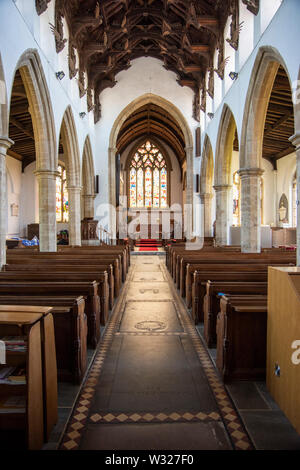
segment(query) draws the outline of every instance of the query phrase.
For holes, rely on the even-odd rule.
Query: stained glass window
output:
[[[58,172],[59,174],[56,179],[56,222],[68,222],[69,218],[69,212],[68,193],[67,189],[66,170],[62,165],[58,165]]]
[[[129,201],[130,207],[165,208],[168,206],[168,171],[165,159],[159,149],[148,139],[135,153],[131,161],[129,169]]]

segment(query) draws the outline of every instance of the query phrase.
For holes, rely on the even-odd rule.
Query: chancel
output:
[[[300,450],[300,105],[300,51],[300,5],[299,0],[0,0],[0,445],[1,449],[63,451],[106,451],[105,465],[140,465],[143,457],[133,451],[155,451],[149,463],[190,463],[195,450]]]

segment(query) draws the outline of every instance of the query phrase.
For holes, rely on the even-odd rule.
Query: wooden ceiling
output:
[[[9,133],[9,137],[14,141],[14,145],[6,152],[11,156],[22,162],[22,172],[24,168],[35,160],[35,143],[31,116],[29,112],[29,104],[23,82],[19,70],[15,73],[15,77],[12,92],[10,108]]]
[[[288,139],[294,134],[294,117],[291,88],[289,80],[283,68],[279,67],[274,83],[268,107],[265,124],[263,144],[263,157],[272,163],[273,166],[276,170],[277,160],[295,151],[294,147]]]
[[[148,104],[143,106],[127,118],[120,130],[118,137],[117,144],[118,152],[121,154],[130,143],[139,138],[148,137],[152,136],[161,139],[172,148],[180,163],[182,165],[185,158],[185,143],[182,131],[173,117],[162,108],[153,104]]]
[[[9,129],[9,137],[15,142],[7,152],[8,155],[22,162],[22,172],[30,164],[36,160],[35,141],[31,115],[29,111],[29,105],[23,81],[19,70],[16,71],[12,91],[10,106]],[[59,153],[63,153],[63,148],[60,135],[59,144]]]
[[[194,90],[194,118],[199,122],[201,109],[205,111],[206,101],[206,92],[212,97],[214,92],[213,77],[215,71],[223,80],[226,61],[224,54],[224,29],[228,16],[232,17],[229,37],[225,39],[237,51],[239,36],[242,25],[239,21],[239,0],[67,0],[55,0],[55,25],[49,25],[54,35],[57,54],[68,46],[69,68],[69,77],[77,79],[80,97],[87,95],[88,110],[94,110],[95,122],[101,118],[101,108],[99,96],[103,89],[115,86],[117,73],[130,67],[132,60],[144,56],[150,56],[160,59],[166,69],[176,73],[178,83],[183,86],[188,86]],[[253,14],[258,14],[259,0],[242,0]],[[37,13],[41,14],[46,10],[49,0],[36,0]],[[65,37],[63,17],[67,23],[69,32],[69,41]],[[216,48],[218,51],[217,68],[214,69],[213,59]],[[205,75],[209,70],[209,84],[206,90]],[[85,81],[85,73],[89,79]],[[75,50],[78,54],[78,61]]]

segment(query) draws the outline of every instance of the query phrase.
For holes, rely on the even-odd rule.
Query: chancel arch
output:
[[[153,119],[151,125],[150,134],[160,138],[172,148],[177,156],[183,160],[185,160],[187,176],[186,195],[186,202],[192,210],[193,204],[193,151],[194,147],[192,133],[185,119],[180,110],[167,100],[161,97],[151,93],[147,93],[132,102],[120,113],[113,126],[110,134],[109,155],[109,168],[110,196],[109,200],[112,208],[116,206],[116,154],[118,154],[123,143],[126,146],[135,139],[147,134],[147,125],[141,124],[135,121],[134,115],[141,109],[148,106],[152,106],[157,108],[154,113],[159,112],[163,117],[163,123],[159,125],[158,120]],[[186,230],[191,234],[192,222],[192,211],[190,210],[185,221]],[[122,134],[126,135],[126,128],[122,128],[126,122],[130,124],[130,135],[129,140],[123,141]],[[115,221],[113,221],[113,210],[111,210],[111,217],[112,225],[115,231]]]
[[[64,164],[66,171],[69,208],[68,226],[69,232],[69,245],[81,245],[81,231],[80,227],[81,215],[81,186],[80,163],[79,150],[75,124],[72,111],[69,105],[64,114],[62,121],[60,135],[60,145],[63,153],[59,154],[59,158]]]
[[[208,237],[212,236],[213,232],[213,225],[212,204],[214,196],[213,182],[214,174],[214,168],[213,153],[211,143],[207,134],[204,140],[203,152],[201,161],[200,178],[200,194],[201,204],[203,205],[204,215],[203,221],[204,223],[204,236]]]

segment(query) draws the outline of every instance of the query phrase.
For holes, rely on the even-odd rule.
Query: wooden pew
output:
[[[17,294],[22,296],[31,295],[44,297],[45,296],[67,296],[71,295],[82,296],[85,298],[85,312],[87,316],[87,325],[88,331],[87,342],[90,347],[95,349],[100,339],[100,301],[98,293],[98,284],[96,281],[82,282],[50,282],[28,281],[24,282],[24,278],[20,281],[0,281],[0,294],[2,298],[6,295],[12,295]]]
[[[236,253],[234,257],[232,255],[228,256],[228,254],[222,254],[212,257],[182,257],[181,261],[177,287],[180,288],[180,292],[183,297],[190,294],[193,274],[195,268],[193,267],[206,263],[215,264],[219,263],[228,264],[253,264],[260,265],[258,264],[273,265],[289,265],[287,264],[295,265],[296,259],[294,255],[290,256],[289,254],[278,255],[258,254],[260,255],[249,253]],[[191,300],[189,297],[188,301],[188,305],[191,306]]]
[[[58,416],[57,387],[57,367],[55,343],[54,330],[54,325],[52,311],[52,307],[45,306],[9,305],[3,304],[5,305],[0,305],[0,312],[5,312],[12,315],[21,313],[24,317],[28,314],[41,314],[41,336],[42,366],[43,381],[44,429],[44,440],[47,442],[50,436],[51,431],[57,422]]]
[[[204,271],[206,272],[196,271],[194,273],[194,280],[192,288],[193,294],[192,317],[195,323],[203,322],[204,318],[203,307],[204,297],[206,293],[206,285],[209,280],[213,281],[232,282],[230,281],[251,282],[267,282],[268,273],[266,269],[262,271],[249,271],[244,272],[234,271]]]
[[[0,304],[38,306],[51,306],[54,323],[55,341],[58,380],[63,381],[71,381],[80,384],[86,371],[87,363],[87,344],[86,340],[87,334],[87,328],[85,311],[85,302],[82,296],[77,297],[73,296],[48,296],[16,295],[17,291],[14,295],[0,295]]]
[[[220,312],[217,319],[217,352],[216,365],[225,383],[235,379],[244,380],[261,380],[265,378],[266,368],[266,349],[267,327],[267,296],[222,296],[220,302]]]
[[[216,328],[217,316],[220,310],[220,298],[219,293],[234,295],[267,295],[268,286],[267,282],[241,282],[233,281],[229,282],[219,281],[213,281],[209,280],[206,285],[206,293],[203,304],[204,320],[204,338],[209,348],[215,347],[217,341]]]
[[[209,266],[209,271],[220,269],[220,271],[238,271],[242,272],[247,271],[252,271],[256,270],[258,272],[262,271],[266,271],[269,265],[275,266],[279,265],[282,266],[287,265],[287,266],[291,265],[288,260],[276,261],[270,261],[263,259],[256,262],[253,260],[243,260],[240,263],[239,260],[233,261],[232,263],[222,262],[217,263],[213,262],[209,264],[197,264],[187,265],[187,273],[185,282],[186,284],[185,294],[187,307],[191,309],[192,303],[192,288],[193,276],[195,271],[202,271],[206,269],[205,267]]]
[[[65,265],[72,267],[73,270],[78,266],[85,267],[87,271],[97,268],[101,268],[107,271],[109,276],[110,296],[110,308],[112,308],[114,302],[114,298],[118,296],[121,287],[120,274],[118,267],[118,260],[115,260],[113,264],[111,259],[98,259],[94,257],[80,257],[76,256],[74,259],[70,257],[65,257],[55,254],[50,256],[41,255],[30,257],[13,258],[8,258],[4,270],[9,270],[11,265],[28,265],[33,264],[42,266],[51,264],[56,266]]]
[[[95,276],[100,275],[105,272],[109,273],[108,274],[108,289],[109,293],[108,298],[109,304],[109,308],[112,309],[113,307],[115,295],[114,294],[114,279],[112,275],[111,265],[95,265],[88,266],[84,265],[72,264],[71,265],[58,263],[53,262],[48,264],[44,262],[40,263],[33,263],[33,264],[29,262],[28,264],[24,264],[14,265],[10,264],[4,266],[4,272],[13,272],[17,273],[26,272],[30,273],[39,272],[62,272],[83,274],[87,273]]]
[[[23,271],[13,272],[15,271],[0,272],[0,284],[16,281],[21,281],[25,282],[30,281],[34,282],[38,281],[51,282],[63,282],[67,283],[72,282],[88,282],[96,281],[99,286],[100,310],[100,320],[101,324],[105,325],[109,316],[109,294],[108,277],[106,271],[100,273],[70,272],[62,272],[53,270],[45,272],[38,272],[33,270],[34,271]]]

